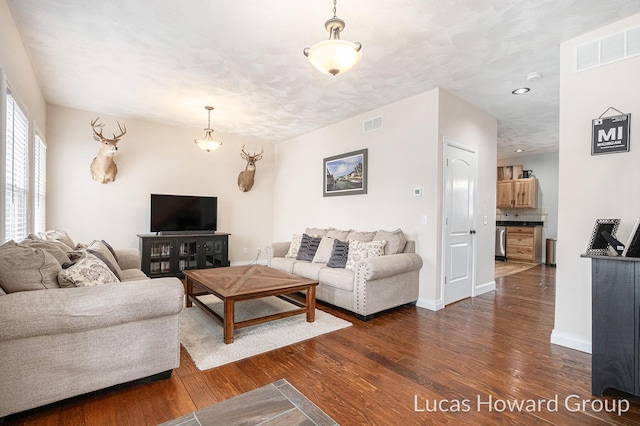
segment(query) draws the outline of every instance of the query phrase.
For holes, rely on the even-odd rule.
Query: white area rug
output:
[[[315,319],[314,323],[308,323],[304,314],[294,316],[235,330],[233,343],[226,345],[223,340],[223,326],[194,304],[191,308],[184,308],[180,316],[181,332],[181,343],[186,348],[197,367],[201,370],[209,369],[314,337],[350,326],[351,323],[316,309]],[[235,303],[235,322],[292,309],[297,307],[275,297],[270,297]],[[222,314],[222,301],[214,296],[208,295],[199,297],[217,313]]]

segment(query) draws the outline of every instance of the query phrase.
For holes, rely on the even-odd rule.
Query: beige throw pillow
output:
[[[345,269],[351,270],[355,270],[355,266],[364,259],[372,257],[376,257],[384,255],[384,248],[386,244],[386,241],[377,241],[363,242],[354,240],[350,240],[349,245],[347,261]]]
[[[29,247],[34,248],[39,248],[44,250],[53,256],[57,260],[60,265],[70,261],[70,259],[66,252],[61,248],[62,246],[66,247],[66,245],[59,242],[41,240],[39,239],[33,239],[27,238],[19,243],[20,245]]]
[[[59,288],[57,277],[61,270],[61,266],[53,255],[40,248],[34,248],[17,244],[12,240],[0,246],[0,286],[7,294],[22,291],[41,290],[51,288]]]
[[[120,282],[118,279],[102,261],[92,254],[88,252],[72,265],[62,271],[58,276],[58,280],[61,287],[85,287],[106,284],[112,284]]]
[[[389,231],[379,230],[374,237],[374,240],[386,240],[385,251],[385,255],[403,253],[407,242],[407,238],[401,229],[397,229],[393,231]]]
[[[351,231],[347,239],[350,240],[354,240],[358,241],[367,242],[373,241],[375,234],[375,232],[367,232],[355,231]]]
[[[312,263],[327,263],[331,256],[335,239],[330,237],[325,236],[321,240],[317,250],[313,258]]]
[[[302,235],[300,235],[294,234],[287,253],[284,258],[296,258],[301,245]]]
[[[50,230],[40,234],[40,235],[43,240],[52,241],[59,241],[65,244],[71,250],[75,249],[75,245],[73,241],[69,236],[64,230]]]
[[[349,234],[353,231],[351,230],[342,230],[332,229],[327,232],[326,236],[334,239],[338,239],[343,241],[347,241]]]
[[[330,228],[324,228],[326,229],[320,228],[306,228],[305,232],[304,233],[312,237],[316,238],[320,238],[326,235],[332,229]]]

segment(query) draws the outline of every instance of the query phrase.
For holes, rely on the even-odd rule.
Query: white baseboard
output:
[[[421,298],[417,300],[416,306],[433,311],[436,311],[444,308],[444,304],[442,300],[424,299]]]
[[[475,290],[474,297],[486,293],[493,291],[495,291],[496,287],[496,285],[495,281],[491,281],[491,282],[486,283],[476,287]]]
[[[580,336],[560,331],[554,329],[551,334],[550,340],[552,344],[563,346],[572,349],[591,354],[592,352],[592,344],[591,340],[587,340]]]

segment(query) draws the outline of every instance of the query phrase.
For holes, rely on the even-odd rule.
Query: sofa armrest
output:
[[[371,280],[391,277],[403,273],[418,270],[422,267],[423,263],[422,259],[418,254],[412,253],[402,253],[398,254],[380,256],[365,259],[357,265],[356,275],[360,276],[366,280]]]
[[[0,343],[5,341],[39,336],[72,333],[115,326],[121,324],[179,314],[184,304],[184,287],[178,278],[170,277],[147,280],[123,282],[114,284],[86,287],[52,289],[18,292],[0,296]]]
[[[275,257],[285,257],[289,249],[291,242],[287,241],[288,242],[276,242],[270,243],[265,246],[265,252],[267,260],[267,265],[271,265],[271,259]]]
[[[125,248],[123,249],[114,249],[120,268],[124,270],[129,269],[141,269],[141,259],[140,250],[133,248]]]

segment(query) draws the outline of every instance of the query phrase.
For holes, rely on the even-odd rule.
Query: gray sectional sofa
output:
[[[66,259],[53,247],[49,253],[44,242],[31,243],[25,240],[24,244],[13,245],[9,243],[0,246],[0,360],[0,421],[5,416],[85,393],[144,378],[168,378],[173,368],[179,367],[180,336],[179,315],[184,303],[184,290],[179,278],[161,278],[151,280],[140,271],[140,255],[136,249],[114,250],[120,281],[97,286],[92,280],[100,280],[92,271],[84,276],[86,286],[78,286],[61,279],[57,286],[53,278],[63,270],[58,261]]]
[[[407,240],[401,230],[366,232],[329,229],[307,228],[303,235],[314,237],[318,246],[313,256],[299,254],[301,249],[292,246],[300,235],[294,235],[292,241],[271,243],[266,246],[267,266],[318,281],[317,299],[355,313],[358,318],[365,321],[372,319],[379,312],[406,304],[415,304],[418,298],[419,288],[419,272],[423,263],[421,257],[415,253],[415,243]],[[356,241],[370,244],[379,241],[384,241],[384,253],[370,253],[352,260],[350,267],[330,267],[338,245],[335,241],[347,243],[351,249]]]

